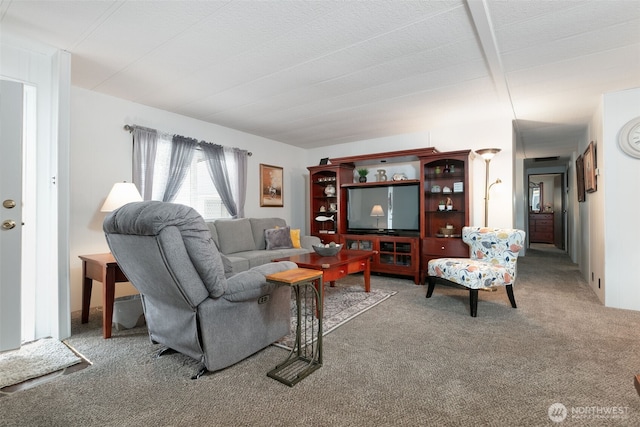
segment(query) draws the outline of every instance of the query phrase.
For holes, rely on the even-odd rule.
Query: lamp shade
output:
[[[114,184],[105,201],[101,208],[101,212],[111,212],[124,205],[131,202],[138,202],[143,200],[136,186],[132,183],[123,182]]]
[[[371,211],[370,216],[375,217],[379,217],[384,216],[384,212],[381,205],[374,205]]]
[[[502,150],[501,149],[495,148],[490,148],[486,149],[482,149],[474,151],[479,155],[482,156],[485,161],[490,160],[498,153]]]

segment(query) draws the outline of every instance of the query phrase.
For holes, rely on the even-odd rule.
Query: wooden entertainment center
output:
[[[325,243],[332,242],[345,244],[345,249],[364,249],[375,251],[371,266],[372,272],[411,276],[417,285],[423,282],[423,274],[429,259],[445,257],[465,257],[469,255],[468,246],[462,242],[460,233],[463,226],[468,225],[471,217],[471,166],[473,158],[473,151],[438,152],[434,147],[420,149],[398,151],[329,159],[329,164],[308,167],[310,174],[310,234],[317,236]],[[396,229],[385,226],[393,223],[393,208],[391,202],[382,208],[384,216],[371,216],[371,225],[361,229],[350,227],[348,215],[348,198],[351,191],[369,188],[382,188],[392,193],[396,187],[414,187],[419,189],[415,217],[416,225],[406,229]],[[356,169],[370,169],[367,182],[358,182]],[[408,216],[403,205],[395,208],[395,217]],[[366,221],[369,214],[361,212],[362,220]],[[377,228],[381,217],[384,226]]]

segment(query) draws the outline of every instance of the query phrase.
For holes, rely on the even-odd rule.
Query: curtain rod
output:
[[[125,124],[123,129],[131,133],[133,132],[135,127],[131,125]],[[248,156],[252,156],[252,152],[249,152],[248,150],[247,154]]]

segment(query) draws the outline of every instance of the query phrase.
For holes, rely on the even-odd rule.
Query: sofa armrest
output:
[[[315,236],[311,236],[305,235],[306,236],[301,236],[301,241],[300,239],[301,247],[312,251],[313,251],[313,245],[320,245],[321,241],[319,237]]]
[[[297,268],[297,264],[287,261],[264,264],[239,273],[227,279],[227,289],[225,293],[222,297],[229,301],[235,302],[246,301],[256,299],[266,294],[270,294],[275,288],[281,285],[266,282],[266,276],[274,273],[291,269]]]

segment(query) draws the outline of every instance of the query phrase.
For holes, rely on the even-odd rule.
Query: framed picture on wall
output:
[[[283,207],[283,168],[281,167],[263,164],[260,164],[260,207]]]
[[[594,192],[597,190],[596,173],[596,160],[595,145],[593,141],[589,143],[589,144],[583,155],[584,175],[585,192]]]
[[[576,169],[577,191],[577,197],[579,202],[585,202],[585,189],[584,170],[583,157],[581,154],[576,160]]]

